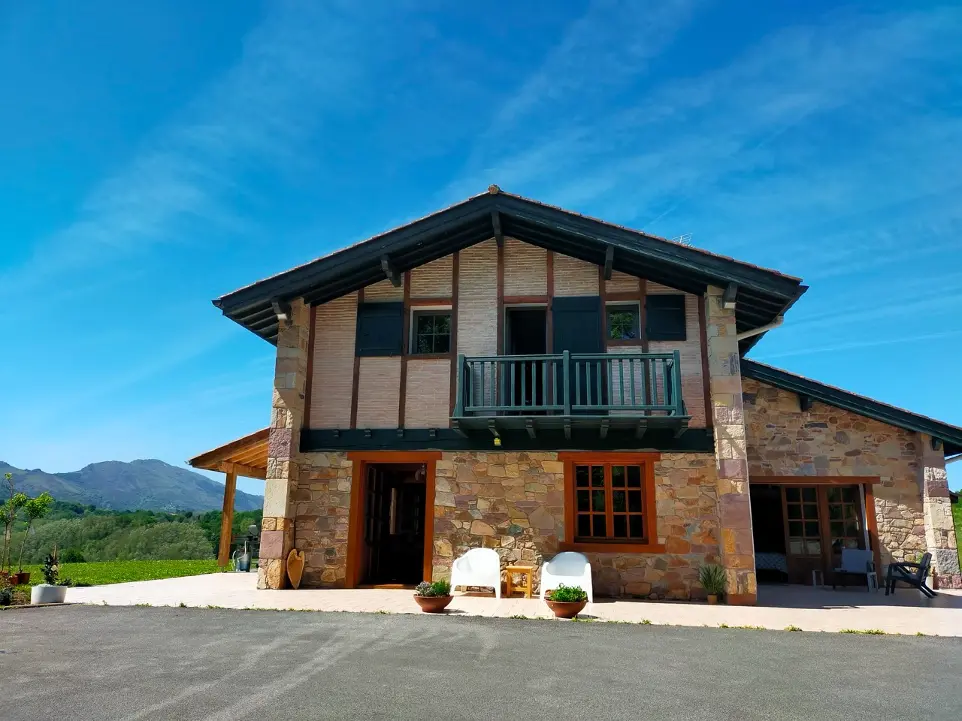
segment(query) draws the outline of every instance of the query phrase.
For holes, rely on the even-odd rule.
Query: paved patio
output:
[[[888,633],[962,636],[962,591],[942,591],[936,599],[928,600],[914,590],[900,589],[894,597],[862,590],[837,590],[796,586],[761,586],[758,607],[712,606],[700,603],[600,599],[586,608],[581,617],[599,620],[686,626],[756,626],[777,630],[796,625],[805,631],[880,630]],[[309,590],[257,591],[255,574],[224,573],[160,580],[68,589],[67,602],[116,606],[144,605],[371,613],[420,613],[410,590]],[[515,598],[496,600],[491,595],[457,594],[447,612],[472,616],[552,618],[550,610],[538,599]]]

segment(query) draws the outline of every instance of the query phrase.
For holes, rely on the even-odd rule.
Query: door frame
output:
[[[754,483],[783,486],[860,485],[864,493],[864,499],[865,523],[877,573],[881,573],[881,556],[876,513],[873,490],[873,485],[880,482],[880,477],[864,476],[762,476],[750,475],[748,484]],[[823,541],[823,557],[828,558],[825,554],[830,552]],[[820,527],[822,523],[822,513],[821,500],[819,500],[820,510]],[[784,510],[784,493],[782,502]],[[787,521],[785,531],[787,535]]]
[[[441,451],[359,451],[346,453],[348,460],[352,461],[352,467],[345,588],[357,588],[360,578],[360,566],[364,541],[363,533],[364,527],[363,517],[365,508],[368,465],[421,464],[426,468],[425,489],[424,540],[422,580],[432,581],[433,572],[434,508],[436,463],[442,456]]]

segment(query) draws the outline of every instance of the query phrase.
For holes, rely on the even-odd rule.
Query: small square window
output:
[[[607,323],[607,332],[609,340],[637,340],[640,336],[639,307],[636,303],[628,305],[606,305]]]
[[[451,311],[419,311],[414,313],[413,324],[412,354],[444,354],[450,352],[451,344]]]

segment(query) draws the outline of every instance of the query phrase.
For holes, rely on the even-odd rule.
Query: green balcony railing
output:
[[[573,354],[566,351],[560,354],[475,357],[458,356],[455,418],[510,416],[554,416],[609,415],[681,417],[686,415],[681,389],[681,366],[679,352],[656,353]]]

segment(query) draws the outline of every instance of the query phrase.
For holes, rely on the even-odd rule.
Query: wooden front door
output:
[[[784,486],[782,490],[783,513],[785,522],[786,552],[789,582],[810,585],[812,581],[812,570],[825,571],[825,558],[819,498],[819,489],[815,486]]]

